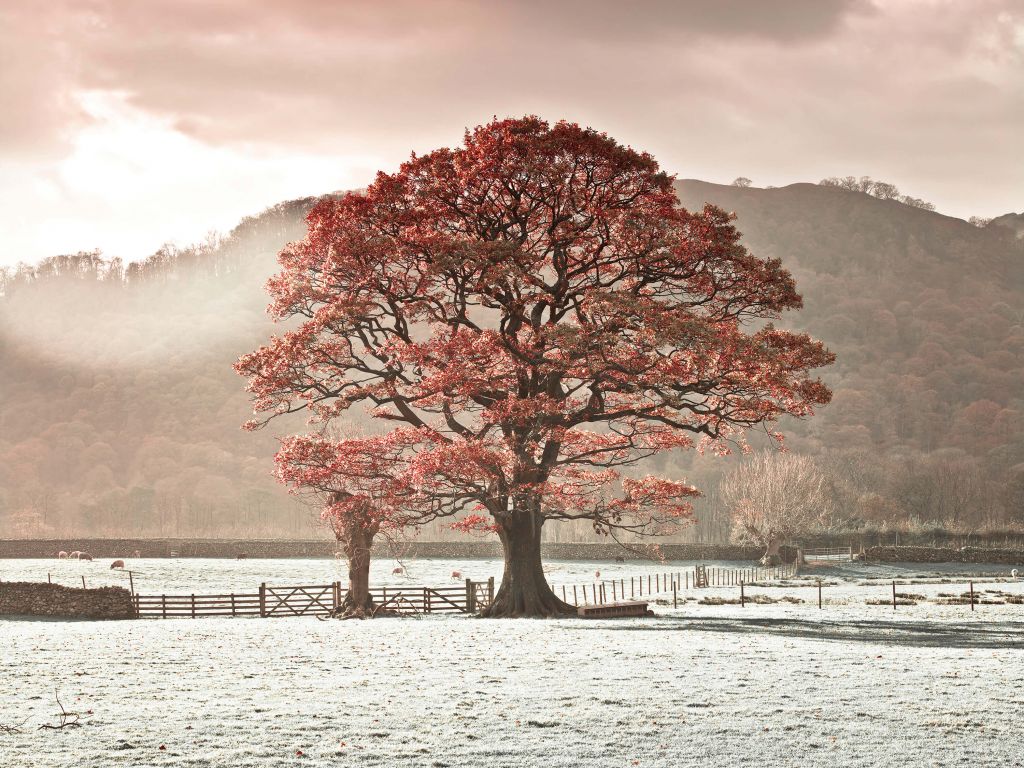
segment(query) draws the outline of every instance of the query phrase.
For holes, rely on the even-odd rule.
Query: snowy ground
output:
[[[894,609],[865,603],[891,595],[891,580],[906,581],[897,591],[933,597],[961,593],[972,578],[982,595],[1024,595],[1024,581],[1007,581],[1007,567],[856,566],[823,571],[825,607],[817,609],[815,579],[747,588],[747,593],[805,600],[799,604],[654,606],[659,617],[642,620],[485,621],[459,617],[338,622],[303,618],[70,622],[0,619],[0,725],[26,721],[20,733],[0,734],[0,766],[290,766],[294,765],[537,766],[901,766],[1024,766],[1024,604],[940,605],[930,599]],[[341,578],[336,562],[320,560],[242,561],[139,561],[146,591],[191,592],[200,573],[209,592],[228,586],[247,591],[257,583],[315,583]],[[442,583],[455,568],[476,579],[500,571],[492,560],[414,562],[411,583]],[[105,565],[0,560],[0,579],[15,580],[64,566],[72,584],[81,568],[98,581]],[[553,583],[590,582],[594,570],[630,577],[645,570],[640,564],[555,563]],[[82,727],[59,731],[37,729],[56,720],[55,688],[66,708],[83,713]],[[691,591],[687,596],[735,598],[738,587]],[[390,578],[391,564],[381,562],[381,578]]]

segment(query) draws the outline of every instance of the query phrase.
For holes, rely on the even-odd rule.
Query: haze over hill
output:
[[[270,476],[274,435],[239,430],[250,412],[242,381],[230,368],[236,357],[264,342],[275,329],[264,313],[263,283],[276,269],[275,255],[284,243],[304,235],[303,216],[315,199],[287,202],[243,221],[230,235],[195,248],[163,251],[139,264],[108,262],[95,253],[61,257],[3,273],[0,293],[0,536],[84,534],[227,536],[308,535],[312,526],[310,510],[288,497]],[[913,519],[963,527],[1024,523],[1024,248],[1011,214],[980,228],[961,220],[840,188],[801,183],[777,189],[729,187],[688,180],[677,183],[682,205],[694,209],[709,201],[735,213],[747,247],[762,257],[778,256],[794,274],[806,308],[784,319],[828,343],[839,359],[824,376],[835,392],[834,402],[810,422],[782,424],[792,450],[814,455],[829,470],[837,505],[848,526]],[[661,459],[706,492],[690,537],[722,538],[728,527],[715,493],[717,478],[730,460],[680,455]],[[546,531],[552,538],[585,537],[587,530],[564,525]],[[432,537],[455,535],[437,525],[422,535]]]

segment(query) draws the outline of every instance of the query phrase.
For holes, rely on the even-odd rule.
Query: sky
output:
[[[129,260],[145,257],[167,242],[187,245],[282,200],[365,186],[377,170],[393,170],[411,153],[458,144],[466,128],[499,117],[535,114],[552,121],[567,119],[604,131],[626,144],[652,153],[669,173],[723,184],[745,175],[758,187],[864,174],[894,183],[905,193],[932,202],[944,214],[994,216],[1024,207],[1024,0],[635,0],[390,0],[0,0],[0,265],[93,249]]]

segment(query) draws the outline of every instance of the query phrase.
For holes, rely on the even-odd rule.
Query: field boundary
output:
[[[339,612],[347,593],[338,580],[329,584],[273,586],[262,582],[256,592],[206,595],[198,594],[137,594],[132,597],[136,618],[260,617],[265,618],[288,616],[326,616]],[[494,597],[494,577],[479,583],[468,579],[464,584],[438,587],[422,586],[378,587],[369,590],[376,606],[398,614],[474,613],[490,604]]]

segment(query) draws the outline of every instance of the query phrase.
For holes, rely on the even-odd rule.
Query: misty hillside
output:
[[[309,535],[311,512],[285,495],[269,476],[275,436],[238,429],[250,412],[242,381],[230,368],[237,356],[261,344],[275,329],[264,313],[263,283],[275,269],[275,254],[286,241],[301,237],[312,198],[285,203],[244,221],[224,239],[186,250],[165,249],[144,262],[126,266],[94,254],[60,257],[0,274],[0,537],[92,532],[142,535],[223,536]],[[682,204],[693,209],[708,201],[735,212],[747,247],[761,256],[779,256],[795,276],[806,308],[784,320],[824,340],[839,356],[825,377],[835,390],[835,402],[810,422],[783,424],[793,450],[814,454],[830,470],[839,506],[851,525],[910,519],[953,525],[996,526],[1023,520],[1024,490],[1024,244],[1011,226],[976,227],[961,220],[839,188],[800,184],[777,189],[739,188],[686,180],[678,184]],[[707,492],[693,536],[723,536],[726,527],[713,490],[722,460],[684,457],[663,459]],[[551,525],[550,536],[564,537],[574,532]],[[300,421],[275,428],[301,430]]]

